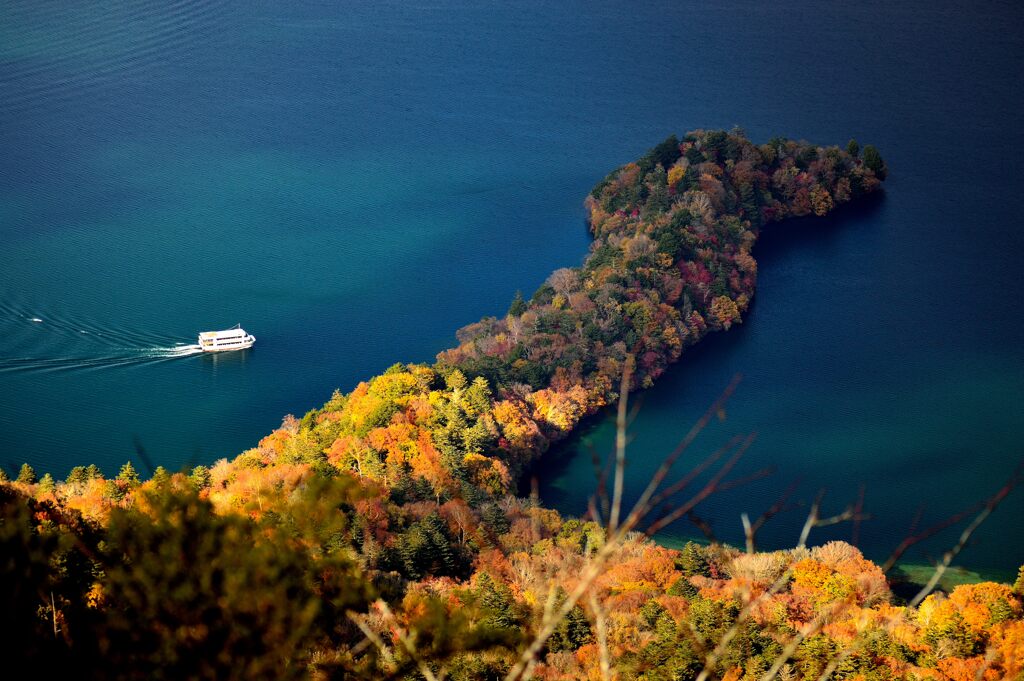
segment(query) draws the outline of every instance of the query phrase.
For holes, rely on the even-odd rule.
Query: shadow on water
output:
[[[799,247],[828,248],[842,238],[841,231],[866,222],[879,211],[885,200],[884,190],[842,207],[824,218],[811,216],[787,220],[766,226],[759,237],[754,251],[761,273],[783,258],[793,257],[793,251]],[[525,471],[520,481],[519,494],[529,495],[533,478],[537,479],[540,498],[548,505],[571,512],[563,507],[569,500],[578,498],[579,486],[574,484],[574,490],[563,489],[558,483],[566,479],[577,457],[595,454],[603,464],[608,461],[609,451],[592,451],[588,441],[602,426],[612,427],[617,409],[610,405],[582,421],[566,439],[556,444]],[[746,342],[757,313],[756,293],[743,323],[724,333],[714,333],[697,344],[686,349],[680,359],[666,370],[653,387],[633,393],[631,400],[642,412],[644,403],[658,399],[660,393],[672,388],[686,372],[698,366],[724,366]],[[703,396],[708,405],[717,397],[717,393]],[[590,484],[596,490],[597,481],[596,472]],[[718,388],[725,389],[725,382]]]
[[[881,189],[873,194],[841,207],[825,217],[808,216],[786,220],[763,227],[753,251],[761,271],[781,258],[792,257],[792,251],[797,247],[824,247],[833,245],[844,237],[844,230],[852,228],[851,223],[865,223],[879,211],[886,200],[885,190]],[[756,294],[754,300],[756,305]]]
[[[245,349],[235,350],[224,352],[206,352],[202,353],[201,358],[205,366],[220,367],[225,367],[243,365],[247,363],[252,353],[256,352],[254,347]]]

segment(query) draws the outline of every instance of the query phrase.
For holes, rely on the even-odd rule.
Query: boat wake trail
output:
[[[203,353],[197,344],[188,344],[181,338],[153,332],[100,325],[89,321],[68,317],[55,312],[35,311],[0,301],[0,373],[75,371],[138,366],[175,360]]]
[[[121,354],[90,357],[54,357],[50,358],[30,357],[14,357],[8,358],[0,357],[0,373],[27,372],[46,372],[95,370],[119,367],[139,366],[170,361],[203,353],[198,345],[182,345],[171,347],[142,348],[132,351],[125,351]]]
[[[200,346],[196,344],[191,345],[183,345],[166,348],[158,348],[154,349],[154,352],[163,353],[167,358],[187,356],[203,352]]]

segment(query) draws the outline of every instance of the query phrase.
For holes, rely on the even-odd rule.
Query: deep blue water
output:
[[[778,474],[710,505],[705,513],[725,538],[738,538],[740,509],[756,514],[798,476],[802,500],[827,486],[826,502],[840,508],[864,482],[873,519],[861,528],[861,543],[871,555],[884,555],[920,505],[936,520],[996,489],[1021,456],[1024,364],[1019,271],[1024,203],[1020,168],[1024,8],[1016,3],[863,2],[825,7],[817,2],[302,3],[150,2],[116,6],[6,1],[0,7],[0,458],[9,472],[23,461],[62,477],[72,465],[93,462],[112,472],[128,458],[176,467],[215,460],[252,446],[288,412],[299,414],[396,361],[427,361],[452,342],[455,327],[503,310],[518,288],[529,292],[557,267],[579,263],[587,245],[581,199],[602,176],[674,131],[740,124],[755,141],[779,134],[841,145],[852,136],[880,147],[892,171],[883,200],[829,219],[774,226],[757,250],[761,282],[753,310],[740,328],[709,338],[645,396],[630,454],[631,491],[736,371],[745,375],[726,422],[711,429],[701,446],[711,447],[733,432],[760,432],[743,470],[776,464]],[[543,472],[543,497],[566,512],[581,512],[592,481],[586,440],[605,448],[611,429],[600,424],[562,450]],[[987,522],[960,561],[984,569],[1011,570],[1023,561],[1024,495],[1017,492]],[[238,323],[258,336],[255,350],[229,357],[165,356],[200,330]],[[792,544],[802,519],[796,511],[775,521],[765,543]]]

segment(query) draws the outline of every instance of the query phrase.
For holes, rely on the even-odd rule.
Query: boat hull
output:
[[[246,340],[241,343],[228,346],[205,345],[200,344],[202,351],[209,353],[229,352],[247,349],[252,347],[255,342],[255,337],[249,336]]]

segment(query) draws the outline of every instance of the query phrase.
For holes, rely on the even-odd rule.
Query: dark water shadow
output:
[[[764,227],[753,250],[761,273],[784,258],[791,258],[798,247],[828,248],[843,237],[840,231],[866,222],[880,210],[885,200],[884,190],[845,205],[824,217],[812,216],[790,219]],[[563,479],[578,456],[590,456],[585,442],[601,425],[615,419],[616,406],[609,406],[584,419],[567,438],[553,445],[550,450],[526,468],[519,484],[519,494],[526,495],[530,493],[533,478],[537,480],[538,494],[545,504],[558,508],[568,501],[567,493],[552,483]],[[756,317],[758,297],[755,293],[743,323],[725,332],[713,333],[695,345],[685,349],[681,358],[667,369],[652,387],[631,394],[631,402],[642,410],[644,402],[655,401],[667,390],[673,390],[684,372],[696,366],[724,365],[746,341]],[[602,462],[608,461],[609,451],[596,451]],[[705,396],[709,405],[718,395],[710,394]],[[596,476],[592,482],[595,491],[597,483]]]
[[[780,258],[791,257],[794,248],[811,246],[822,247],[834,245],[845,236],[844,230],[850,227],[852,223],[864,223],[879,212],[886,200],[884,189],[842,206],[825,217],[807,216],[788,219],[764,226],[753,249],[753,254],[758,262],[760,271],[768,268]]]

